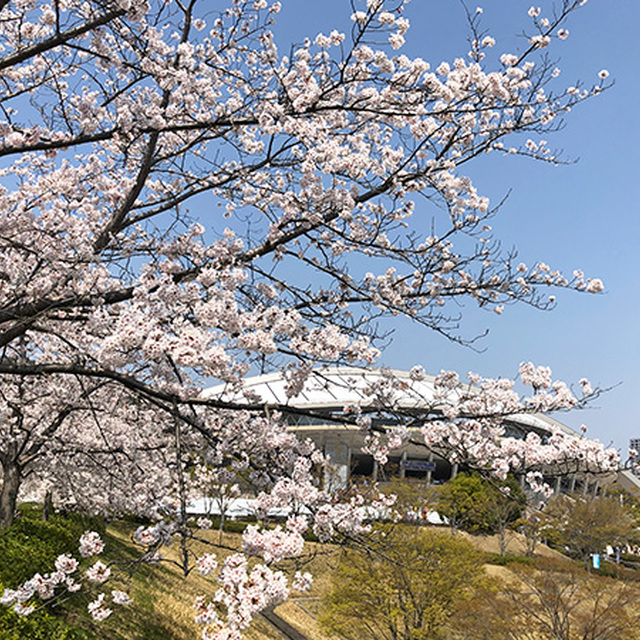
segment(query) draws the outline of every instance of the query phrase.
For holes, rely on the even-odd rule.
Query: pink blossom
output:
[[[87,608],[92,617],[96,622],[101,622],[112,614],[112,610],[106,607],[104,599],[105,598],[104,594],[100,594],[97,599],[94,600],[87,605]]]
[[[77,569],[78,565],[78,561],[70,555],[59,555],[55,563],[55,566],[57,570],[67,574],[73,573]]]
[[[295,575],[294,579],[292,583],[292,587],[294,590],[302,592],[307,591],[311,588],[313,580],[312,575],[308,572],[303,573],[298,571]]]
[[[101,553],[104,548],[104,543],[97,532],[87,531],[81,537],[79,551],[82,557],[84,558]]]
[[[196,523],[199,528],[204,530],[209,529],[212,527],[212,521],[207,518],[201,517],[197,519]]]
[[[118,590],[112,590],[111,594],[113,602],[120,605],[128,605],[132,603],[132,600],[126,592]]]
[[[36,607],[33,604],[29,605],[24,605],[20,603],[16,603],[13,608],[15,613],[20,616],[26,617],[34,611]]]
[[[599,293],[604,290],[604,286],[603,281],[597,278],[588,280],[588,285],[587,283],[586,290],[590,293]]]
[[[215,554],[205,554],[197,558],[196,562],[197,570],[203,575],[209,575],[216,569],[218,564]]]
[[[95,564],[86,571],[86,575],[89,580],[95,582],[102,583],[108,580],[111,574],[110,568],[101,561],[97,561]]]

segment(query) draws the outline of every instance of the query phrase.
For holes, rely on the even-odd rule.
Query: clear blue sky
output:
[[[486,376],[514,376],[522,359],[551,366],[554,376],[573,383],[585,376],[601,388],[621,384],[598,399],[591,410],[555,416],[574,428],[585,422],[589,436],[626,451],[629,437],[639,437],[640,357],[640,278],[638,274],[638,245],[640,234],[637,186],[640,181],[640,49],[637,44],[640,21],[640,0],[590,0],[567,24],[571,37],[550,49],[558,61],[567,86],[580,79],[591,86],[601,68],[609,69],[616,86],[570,113],[565,129],[549,138],[552,147],[563,147],[566,157],[580,160],[575,164],[556,168],[518,158],[506,158],[474,169],[473,177],[479,190],[496,202],[511,188],[511,196],[492,226],[505,247],[516,246],[524,263],[541,260],[570,274],[575,267],[605,281],[606,294],[594,296],[559,291],[557,309],[545,313],[522,307],[509,307],[502,316],[475,311],[470,304],[463,309],[465,334],[471,336],[488,328],[491,333],[480,343],[484,353],[475,353],[406,322],[398,323],[394,340],[383,356],[382,363],[402,369],[421,363],[429,373],[452,368],[465,375],[469,369]],[[405,53],[420,56],[434,64],[467,54],[466,31],[463,7],[457,0],[413,0],[405,12],[412,24]],[[285,0],[280,18],[279,35],[298,40],[335,29],[349,30],[350,0]],[[484,24],[496,39],[499,52],[516,50],[519,34],[527,24],[526,10],[533,4],[530,0],[488,0],[476,3],[483,8]],[[551,2],[535,1],[548,16]]]

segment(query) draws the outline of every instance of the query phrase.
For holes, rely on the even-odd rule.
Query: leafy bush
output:
[[[91,636],[88,632],[72,626],[62,618],[51,615],[45,611],[35,612],[27,617],[18,616],[10,609],[0,606],[0,640],[90,640]]]
[[[623,561],[640,565],[640,556],[636,554],[632,553],[621,553],[620,556],[621,561]]]
[[[87,528],[104,532],[104,522],[100,519],[83,516],[79,514],[61,515],[52,515],[48,521],[41,521],[39,509],[32,505],[25,505],[13,525],[0,533],[0,583],[9,588],[14,588],[29,578],[35,573],[47,573],[53,570],[55,560],[58,555],[66,553],[77,554],[79,538]]]
[[[104,523],[101,519],[88,517],[79,514],[59,515],[52,515],[48,521],[42,521],[40,516],[41,512],[39,505],[21,505],[19,517],[15,520],[12,526],[0,533],[0,593],[5,587],[14,588],[30,578],[37,572],[42,574],[52,572],[57,555],[68,553],[77,555],[79,538],[85,530],[90,529],[104,533]],[[60,610],[58,616],[42,608],[26,617],[17,616],[10,608],[0,606],[0,640],[89,640],[92,636],[86,631],[72,625],[64,616],[65,611]]]
[[[496,553],[487,553],[485,560],[487,564],[506,566],[512,564],[532,565],[536,563],[533,558],[525,556],[510,554],[501,555]]]
[[[472,533],[503,533],[507,526],[520,518],[526,508],[526,496],[514,477],[510,476],[503,481],[494,480],[490,481],[476,473],[467,473],[463,472],[442,486],[438,492],[436,509],[441,515],[446,517],[453,526]]]
[[[392,637],[423,639],[451,637],[449,624],[459,610],[466,608],[474,596],[474,590],[487,582],[482,566],[484,557],[471,544],[457,536],[418,527],[399,526],[374,528],[374,535],[368,540],[369,548],[348,551],[342,556],[338,568],[332,573],[332,588],[322,604],[319,620],[325,630],[348,640],[383,640]]]

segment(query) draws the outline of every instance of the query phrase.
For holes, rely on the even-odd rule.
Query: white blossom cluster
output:
[[[17,615],[26,616],[35,611],[38,607],[34,599],[36,596],[45,602],[54,599],[64,593],[74,593],[86,586],[81,579],[73,576],[79,568],[80,562],[71,555],[62,554],[55,560],[55,571],[43,576],[37,573],[31,578],[14,589],[5,588],[0,598],[0,605],[11,606]],[[97,532],[87,531],[80,537],[80,553],[83,558],[88,558],[102,552],[105,545]],[[105,594],[101,593],[87,605],[88,610],[94,620],[98,622],[107,618],[114,611],[106,606]],[[85,574],[88,581],[99,584],[106,583],[111,576],[111,569],[99,560],[86,570]],[[131,599],[126,592],[119,590],[111,590],[111,599],[114,604],[123,605],[131,605]]]
[[[377,321],[402,316],[458,342],[458,303],[466,300],[500,315],[513,303],[553,308],[556,288],[600,294],[605,284],[579,269],[567,275],[539,260],[527,266],[501,247],[489,224],[496,208],[467,174],[466,164],[483,154],[519,155],[555,165],[563,160],[548,140],[564,115],[611,84],[603,68],[590,84],[565,85],[548,52],[568,45],[567,19],[585,0],[565,0],[553,11],[548,1],[525,9],[524,47],[513,48],[482,29],[480,10],[471,15],[470,49],[451,61],[409,57],[404,46],[411,33],[404,0],[355,0],[348,31],[337,28],[280,49],[274,23],[284,4],[267,0],[230,0],[216,10],[205,3],[68,0],[56,3],[17,0],[0,8],[0,74],[3,90],[0,138],[0,461],[5,476],[2,504],[14,502],[32,480],[34,490],[95,513],[140,513],[154,520],[133,535],[149,561],[176,535],[192,535],[183,521],[186,500],[201,491],[224,506],[245,485],[257,493],[258,516],[280,507],[295,515],[280,529],[248,528],[241,552],[222,561],[214,554],[200,556],[196,568],[220,584],[214,596],[195,603],[205,639],[236,639],[256,613],[310,583],[303,573],[290,582],[275,563],[301,553],[306,530],[323,540],[365,532],[371,515],[391,508],[389,499],[337,501],[317,483],[327,457],[288,432],[282,413],[292,406],[267,407],[244,382],[251,371],[281,372],[291,406],[316,368],[329,364],[372,366],[385,339]],[[604,472],[617,466],[617,454],[588,439],[553,432],[547,440],[504,438],[504,422],[513,415],[578,407],[595,393],[586,379],[579,398],[544,367],[522,364],[519,382],[470,376],[468,385],[448,371],[437,376],[434,398],[420,421],[423,442],[450,458],[502,477],[511,469],[529,473],[532,486],[538,486],[540,469],[551,463]],[[406,380],[387,374],[368,388],[371,411],[353,406],[339,418],[357,425],[367,437],[367,448],[381,463],[413,435],[407,424],[418,424],[396,404]],[[1,597],[21,614],[30,611],[35,594],[48,599],[56,589],[75,590],[73,558],[60,557],[52,574],[37,577]],[[110,598],[101,593],[88,607],[95,620],[105,619],[125,596],[114,590]],[[98,561],[83,574],[88,583],[106,584],[111,568]],[[79,543],[83,559],[103,550],[98,536],[88,532]],[[372,411],[395,418],[399,425],[387,434],[378,432]],[[201,392],[212,379],[228,392],[215,398]],[[14,510],[0,511],[0,527],[8,525]],[[425,373],[417,367],[410,375],[417,382]]]

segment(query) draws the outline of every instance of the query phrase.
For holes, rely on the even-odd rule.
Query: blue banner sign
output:
[[[436,463],[432,461],[414,460],[402,460],[402,466],[405,470],[418,471],[434,471],[436,468]]]

